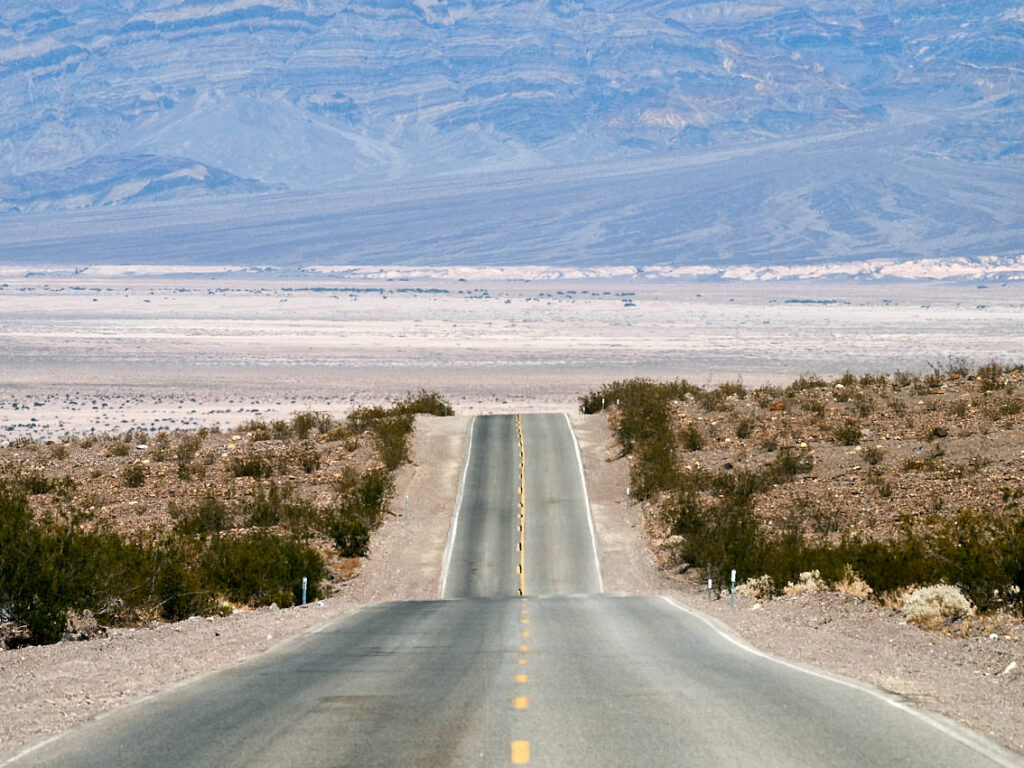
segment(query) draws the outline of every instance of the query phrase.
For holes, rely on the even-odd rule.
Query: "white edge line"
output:
[[[603,593],[604,589],[596,538],[592,509],[587,489],[586,478],[580,446],[568,413],[563,413],[570,434],[572,438],[577,458],[582,490],[587,511],[587,518],[592,544],[598,583],[598,591]]]
[[[457,533],[459,514],[461,509],[472,450],[474,430],[477,416],[473,416],[468,432],[466,454],[463,469],[460,481],[444,557],[438,595],[440,599],[444,600],[452,556]]]
[[[925,712],[910,705],[892,694],[887,693],[867,684],[804,665],[788,661],[759,650],[720,626],[718,622],[676,601],[670,596],[660,595],[668,604],[703,623],[724,639],[743,651],[798,672],[865,693],[927,724],[999,765],[1008,768],[1022,768],[1024,760],[1007,749],[970,729],[950,719],[948,724],[938,718],[945,716]]]

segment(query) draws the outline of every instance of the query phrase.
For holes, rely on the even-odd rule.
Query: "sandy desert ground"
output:
[[[927,370],[927,365],[960,354],[975,362],[1024,360],[1024,284],[774,282],[770,283],[646,282],[639,280],[495,280],[482,276],[436,280],[398,277],[392,280],[316,278],[274,281],[257,275],[33,274],[6,267],[0,273],[0,439],[54,439],[65,433],[115,432],[138,426],[157,431],[282,416],[311,408],[343,413],[354,404],[380,401],[422,388],[444,391],[459,412],[575,410],[578,395],[613,379],[632,376],[685,377],[699,383],[738,378],[748,384],[787,380],[804,372],[836,376],[845,371]]]

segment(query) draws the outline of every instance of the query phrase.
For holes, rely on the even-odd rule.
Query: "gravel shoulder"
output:
[[[939,713],[966,725],[1017,753],[1024,753],[1024,630],[1018,620],[995,621],[988,631],[965,638],[925,630],[907,622],[900,612],[854,597],[827,592],[808,592],[763,602],[737,597],[733,608],[727,595],[708,600],[705,587],[694,578],[663,571],[646,545],[644,510],[634,503],[626,512],[625,493],[629,476],[628,459],[618,457],[618,447],[604,417],[573,415],[572,420],[582,451],[595,524],[605,588],[610,592],[652,592],[667,595],[678,602],[721,621],[754,647],[780,657],[868,683],[898,695],[922,709]]]
[[[469,417],[438,418],[418,416],[414,435],[411,462],[396,472],[396,492],[391,514],[374,536],[370,551],[357,576],[322,603],[281,610],[264,608],[223,617],[200,618],[137,629],[116,629],[92,640],[0,651],[0,761],[12,757],[22,750],[117,707],[193,677],[239,663],[286,640],[372,603],[401,599],[436,599],[442,557],[464,456]],[[410,499],[410,516],[404,517],[404,496]]]

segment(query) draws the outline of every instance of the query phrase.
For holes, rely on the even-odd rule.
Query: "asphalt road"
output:
[[[445,592],[473,596],[445,601],[392,603],[368,607],[251,661],[119,710],[21,757],[17,766],[496,766],[516,764],[547,766],[786,766],[917,766],[939,768],[1022,765],[1015,757],[956,725],[930,720],[883,694],[751,652],[704,620],[661,597],[564,594],[599,589],[587,511],[572,436],[564,417],[528,417],[521,420],[527,489],[521,494],[520,422],[512,416],[476,419]],[[510,596],[520,589],[518,565],[525,562],[526,597]]]
[[[474,420],[450,556],[445,568],[443,598],[591,593],[602,592],[591,518],[575,438],[565,415],[481,416]]]

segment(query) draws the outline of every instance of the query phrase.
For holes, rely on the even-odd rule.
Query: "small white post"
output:
[[[408,520],[409,512],[409,497],[407,494],[404,498],[404,518]]]
[[[307,577],[303,576],[301,581],[302,593],[302,604],[303,606],[307,604],[307,584],[308,582]]]
[[[631,488],[627,487],[625,493],[625,511],[628,516],[630,509],[630,489]]]
[[[707,598],[710,600],[712,597],[712,580],[713,579],[709,578],[707,584]]]
[[[736,580],[736,571],[734,568],[731,572],[730,599],[730,606],[734,608],[734,599]]]

